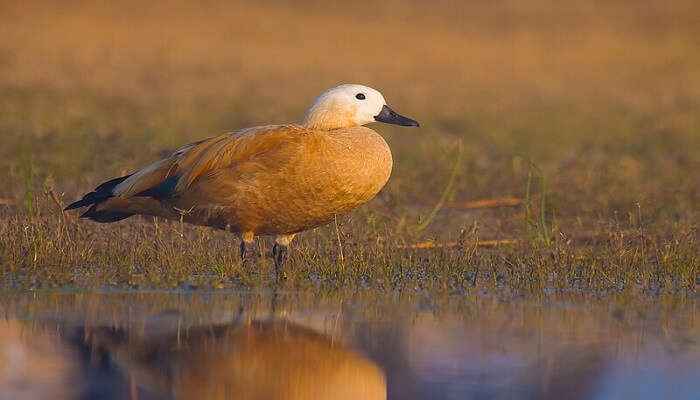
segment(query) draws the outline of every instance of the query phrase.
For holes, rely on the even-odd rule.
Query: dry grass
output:
[[[362,82],[381,89],[394,109],[421,121],[420,131],[378,126],[394,151],[395,170],[388,186],[367,206],[340,222],[343,262],[339,262],[335,226],[302,235],[293,247],[288,288],[335,287],[524,293],[581,290],[593,293],[697,294],[700,278],[698,207],[700,200],[700,75],[696,72],[700,61],[700,8],[694,1],[576,2],[562,6],[552,0],[527,2],[503,1],[486,6],[478,2],[406,2],[384,5],[329,5],[324,2],[235,4],[98,4],[34,2],[0,3],[0,274],[0,287],[15,288],[56,286],[97,287],[105,286],[168,287],[183,285],[261,287],[271,284],[267,262],[260,273],[242,268],[236,258],[237,242],[221,232],[160,221],[154,224],[137,218],[106,226],[74,220],[59,212],[59,207],[104,180],[136,168],[186,142],[243,126],[300,120],[306,106],[320,91],[341,82]],[[526,199],[523,205],[486,209],[457,207],[480,199]],[[521,242],[489,248],[474,246],[477,242],[516,238]],[[425,221],[443,193],[446,205],[425,225]],[[409,247],[430,240],[450,246]],[[461,138],[464,147],[460,158],[452,150]]]

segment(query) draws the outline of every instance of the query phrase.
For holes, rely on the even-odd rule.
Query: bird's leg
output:
[[[244,267],[256,267],[255,253],[253,248],[253,244],[254,232],[244,232],[240,235],[241,241],[240,250],[240,254]]]
[[[281,267],[286,259],[287,255],[287,246],[282,245],[277,243],[275,243],[273,247],[273,255],[276,268]]]
[[[288,250],[288,246],[295,235],[296,234],[288,234],[286,235],[277,235],[275,239],[275,243],[273,247],[273,255],[275,267],[275,274],[278,280],[281,279],[286,279],[286,273],[280,269],[285,261],[287,257]]]
[[[286,275],[283,271],[281,276],[280,274],[280,270],[287,256],[287,246],[275,243],[272,249],[275,268],[275,274],[278,279],[285,279]]]

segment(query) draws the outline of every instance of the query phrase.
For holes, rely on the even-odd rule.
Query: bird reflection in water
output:
[[[110,361],[131,379],[131,397],[137,397],[139,393],[186,399],[195,398],[218,399],[382,399],[386,398],[386,379],[380,367],[357,352],[341,345],[318,333],[287,321],[253,322],[206,326],[149,337],[130,336],[128,331],[102,327],[87,329],[87,342],[93,350],[106,353]]]

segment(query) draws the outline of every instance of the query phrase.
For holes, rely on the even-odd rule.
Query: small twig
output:
[[[62,202],[51,188],[46,193],[58,207],[60,212],[64,216],[70,221],[72,225],[76,225],[77,223],[73,216],[69,213],[64,210],[64,206]]]
[[[428,240],[428,241],[405,245],[398,245],[397,248],[407,249],[405,248],[419,249],[442,248],[448,248],[461,247],[467,245],[471,246],[490,247],[505,245],[517,244],[521,242],[521,239],[494,239],[492,240],[480,240],[472,243],[454,242],[437,242]]]
[[[514,197],[503,197],[505,198],[485,199],[455,203],[448,203],[443,208],[451,210],[477,209],[484,208],[490,208],[512,206],[517,206],[523,204],[523,199]]]
[[[192,208],[187,209],[183,209],[176,207],[172,207],[179,213],[180,217],[179,220],[180,226],[180,230],[179,235],[180,233],[181,238],[184,238],[184,217],[187,215],[191,214],[195,206],[190,207]]]

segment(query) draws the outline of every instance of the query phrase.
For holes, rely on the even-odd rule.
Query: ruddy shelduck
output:
[[[376,121],[405,126],[419,126],[417,121],[400,115],[389,108],[380,92],[367,86],[352,84],[344,84],[328,90],[315,99],[300,124],[269,125],[236,130],[183,146],[167,157],[129,175],[109,180],[67,207],[67,210],[90,206],[81,216],[99,222],[115,222],[137,214],[162,217],[227,230],[241,237],[240,253],[245,264],[254,262],[251,245],[256,235],[275,235],[273,254],[277,274],[286,257],[287,247],[296,233],[329,223],[338,216],[348,213],[374,197],[386,183],[392,170],[392,156],[388,145],[380,135],[363,125]]]

